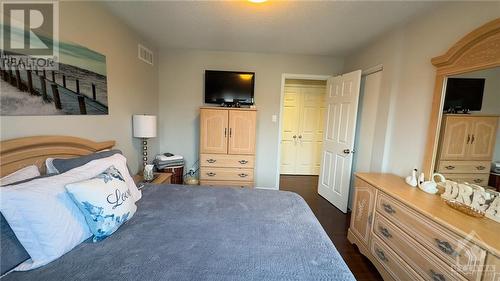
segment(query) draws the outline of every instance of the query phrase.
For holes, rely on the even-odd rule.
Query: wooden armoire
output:
[[[494,115],[485,115],[447,114],[443,116],[440,139],[436,162],[437,166],[436,170],[441,173],[448,179],[460,182],[465,182],[477,184],[485,187],[488,183],[489,173],[495,147],[498,122],[498,116]]]
[[[200,185],[254,187],[254,180],[255,145],[256,133],[256,109],[251,108],[200,107]]]

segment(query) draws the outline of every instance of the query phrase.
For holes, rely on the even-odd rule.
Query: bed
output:
[[[87,240],[60,258],[40,268],[24,272],[12,272],[2,277],[4,281],[17,280],[355,280],[351,272],[304,200],[295,193],[281,191],[233,188],[194,187],[175,185],[147,185],[143,190],[143,198],[137,202],[138,209],[134,217],[111,236],[98,243]],[[2,142],[1,154],[2,175],[4,168],[12,170],[27,164],[40,163],[47,157],[60,156],[69,157],[89,153],[114,146],[114,142],[97,143],[77,138],[59,137],[39,137],[27,139]]]

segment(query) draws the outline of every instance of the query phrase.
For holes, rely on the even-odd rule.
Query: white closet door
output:
[[[300,89],[296,87],[285,87],[282,130],[281,153],[281,157],[280,174],[295,174],[297,136],[299,120],[300,104]]]
[[[301,106],[299,122],[300,120],[297,147],[297,157],[296,174],[303,175],[319,175],[320,151],[322,142],[323,122],[322,122],[324,110],[324,101],[325,89],[316,87],[305,87],[301,89]]]

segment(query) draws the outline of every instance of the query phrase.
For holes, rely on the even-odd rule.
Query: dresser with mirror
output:
[[[500,221],[484,217],[480,218],[467,215],[447,205],[439,195],[426,193],[418,188],[409,187],[401,177],[387,174],[357,173],[354,185],[354,196],[348,240],[357,246],[360,252],[372,262],[385,280],[419,280],[442,281],[452,280],[471,281],[500,281]],[[500,17],[467,34],[443,55],[433,58],[431,62],[436,68],[436,77],[424,164],[424,172],[428,181],[437,172],[458,183],[470,183],[495,195],[495,187],[490,179],[495,172],[495,162],[500,160],[499,138],[500,94]],[[493,210],[495,219],[500,217],[500,205]]]

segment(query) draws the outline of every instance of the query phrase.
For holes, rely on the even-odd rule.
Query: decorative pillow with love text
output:
[[[106,238],[116,231],[119,227],[133,216],[137,209],[133,196],[121,173],[113,166],[111,166],[103,172],[95,177],[90,179],[74,183],[68,184],[65,187],[69,195],[84,215],[87,223],[93,235],[93,241],[96,242]]]

